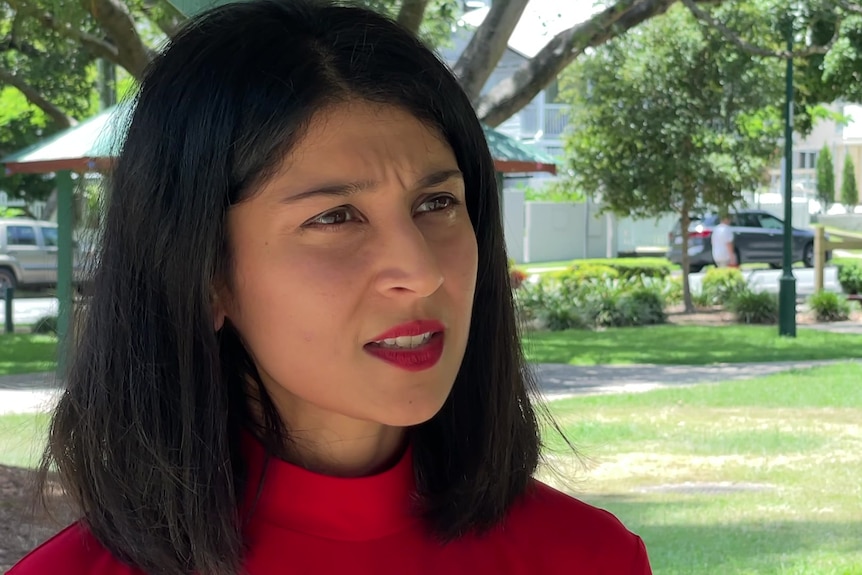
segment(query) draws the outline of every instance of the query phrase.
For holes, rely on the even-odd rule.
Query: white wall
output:
[[[826,226],[830,226],[845,230],[851,231],[862,232],[862,214],[848,214],[844,215],[822,215],[818,216],[818,223]]]
[[[519,263],[524,263],[524,241],[526,221],[525,206],[525,194],[523,190],[512,189],[503,191],[503,217],[504,233],[508,257]]]

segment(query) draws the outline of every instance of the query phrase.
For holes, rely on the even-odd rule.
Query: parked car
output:
[[[2,218],[0,222],[0,297],[4,293],[6,287],[47,288],[56,287],[58,274],[57,256],[58,246],[58,227],[55,223],[25,218]],[[76,273],[80,271],[80,257],[73,243],[74,264],[73,268]]]
[[[731,214],[731,226],[734,236],[734,246],[738,263],[765,263],[776,269],[781,267],[783,260],[783,244],[784,222],[768,212],[757,210],[741,210]],[[712,231],[720,222],[719,216],[714,213],[692,218],[689,228],[689,259],[690,271],[695,273],[701,271],[704,266],[713,265],[711,239]],[[792,227],[792,262],[801,262],[807,267],[814,267],[814,231]],[[679,221],[669,235],[668,260],[678,264],[682,264],[682,240],[681,225]],[[832,255],[827,252],[827,260]]]

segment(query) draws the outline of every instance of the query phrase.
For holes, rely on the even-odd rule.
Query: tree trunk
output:
[[[677,0],[619,0],[616,4],[595,15],[590,19],[558,34],[533,58],[525,63],[511,76],[493,87],[489,93],[475,100],[477,113],[484,122],[491,126],[497,126],[528,104],[532,99],[572,62],[588,48],[598,46],[652,17],[663,13]]]
[[[117,62],[127,70],[133,77],[140,80],[146,67],[155,55],[145,44],[136,29],[134,19],[127,6],[120,0],[91,0],[83,4],[117,47]]]
[[[691,291],[689,274],[690,270],[690,260],[688,251],[689,241],[690,209],[686,202],[683,206],[681,214],[682,255],[681,259],[683,287],[683,298],[685,309],[685,313],[693,313],[695,310],[693,303]]]
[[[397,18],[397,22],[401,25],[415,34],[418,32],[424,17],[425,12],[430,0],[403,0]]]
[[[520,19],[529,0],[495,0],[486,17],[474,34],[466,48],[459,58],[453,69],[468,97],[474,102],[478,99],[482,89],[496,67],[508,45],[509,39]]]

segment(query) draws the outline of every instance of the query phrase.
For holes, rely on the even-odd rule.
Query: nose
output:
[[[423,233],[411,218],[403,222],[388,225],[385,230],[381,230],[377,238],[378,250],[378,262],[374,283],[378,292],[387,297],[428,297],[439,289],[444,280],[438,259],[438,255]]]

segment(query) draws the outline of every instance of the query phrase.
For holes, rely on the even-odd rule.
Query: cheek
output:
[[[438,262],[451,289],[463,296],[468,304],[472,305],[472,299],[475,289],[478,261],[478,249],[476,239],[471,226],[466,226],[462,231],[440,246],[438,250]]]

